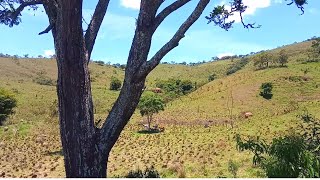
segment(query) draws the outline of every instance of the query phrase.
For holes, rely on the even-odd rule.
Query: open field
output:
[[[109,157],[108,172],[109,177],[123,176],[130,170],[147,167],[154,165],[162,177],[233,177],[228,170],[228,161],[232,160],[240,165],[237,177],[265,177],[261,170],[252,165],[252,154],[237,152],[233,138],[235,134],[250,135],[260,135],[268,140],[287,133],[295,129],[299,122],[296,116],[306,109],[317,117],[320,117],[320,63],[301,63],[307,56],[305,52],[311,43],[305,42],[283,47],[289,53],[289,63],[287,68],[272,68],[256,71],[253,66],[252,57],[248,58],[251,62],[241,70],[229,76],[225,75],[227,68],[237,60],[210,62],[196,66],[174,65],[160,65],[148,76],[146,84],[147,88],[153,88],[157,79],[163,80],[174,78],[200,83],[207,83],[188,95],[182,96],[167,104],[165,110],[155,116],[155,120],[166,129],[163,133],[145,134],[137,133],[143,128],[137,124],[143,120],[137,110],[121,135]],[[64,177],[63,157],[61,151],[58,120],[57,116],[52,115],[55,111],[56,90],[55,86],[40,85],[36,83],[37,78],[42,77],[55,81],[57,76],[55,60],[10,59],[2,58],[0,62],[0,87],[10,90],[15,93],[18,103],[15,114],[7,120],[5,126],[0,126],[0,177]],[[125,71],[109,66],[101,66],[91,62],[90,69],[95,109],[95,120],[104,119],[118,95],[118,92],[109,90],[110,78],[114,76],[122,79]],[[259,86],[265,82],[272,82],[274,86],[273,91],[274,97],[270,100],[266,100],[259,96]],[[247,119],[240,117],[241,112],[251,111],[254,116]],[[217,74],[218,79],[208,83],[208,76],[213,73]],[[275,49],[271,53],[277,53],[281,49]],[[309,69],[307,73],[303,73],[305,69]]]

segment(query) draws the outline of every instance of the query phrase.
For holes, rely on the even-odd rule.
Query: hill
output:
[[[318,117],[320,116],[320,68],[319,63],[303,63],[308,58],[306,52],[312,42],[303,42],[271,50],[270,53],[277,54],[281,49],[285,49],[289,56],[289,62],[288,67],[284,68],[275,67],[257,71],[253,66],[253,60],[255,56],[248,57],[249,63],[239,71],[230,75],[226,75],[228,68],[235,64],[239,59],[213,62],[192,66],[163,64],[158,66],[147,78],[147,87],[154,88],[157,80],[166,80],[170,78],[175,78],[205,84],[195,91],[168,103],[165,110],[154,117],[156,121],[166,129],[163,133],[153,134],[143,134],[137,132],[142,129],[138,124],[143,118],[136,112],[122,134],[111,153],[108,171],[110,177],[122,176],[132,169],[154,166],[159,170],[162,177],[232,177],[228,170],[228,163],[230,159],[240,165],[238,177],[264,177],[260,170],[252,166],[252,155],[248,153],[241,153],[237,152],[233,138],[236,133],[250,135],[260,135],[269,139],[286,133],[296,127],[298,123],[297,115],[306,109]],[[55,60],[27,59],[15,59],[1,58],[0,86],[14,92],[18,101],[16,112],[6,123],[7,129],[0,127],[0,156],[0,177],[3,171],[5,177],[64,177],[63,161],[59,137],[58,118],[54,113],[56,109],[56,89],[54,85],[57,76]],[[110,80],[112,76],[122,79],[125,72],[118,68],[90,63],[90,69],[95,109],[95,120],[104,119],[107,113],[119,92],[109,90]],[[266,100],[259,96],[259,86],[265,82],[271,82],[274,86],[273,91],[274,97],[270,100]],[[253,116],[248,119],[241,118],[241,112],[252,112]],[[208,76],[214,73],[219,77],[208,84]]]

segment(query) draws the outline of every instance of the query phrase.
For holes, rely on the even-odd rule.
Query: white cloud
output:
[[[232,56],[235,54],[228,52],[226,53],[222,53],[217,55],[218,58],[221,58],[227,56]]]
[[[278,4],[282,4],[282,0],[274,0],[274,3]]]
[[[55,53],[55,51],[53,50],[45,50],[44,53],[45,58],[46,57],[50,57],[54,55]]]
[[[140,4],[141,0],[121,0],[121,5],[127,8],[138,10],[140,8]]]

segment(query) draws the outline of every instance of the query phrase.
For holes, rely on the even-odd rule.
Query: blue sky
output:
[[[320,0],[309,0],[309,4],[305,6],[305,14],[301,16],[301,11],[295,6],[287,6],[285,0],[243,0],[248,6],[248,10],[244,16],[245,22],[250,23],[255,22],[263,26],[259,29],[245,30],[240,23],[236,23],[233,28],[227,32],[212,24],[208,24],[205,18],[216,4],[228,4],[229,0],[212,0],[200,19],[192,26],[181,41],[179,46],[168,54],[162,61],[189,62],[196,62],[204,60],[209,60],[214,56],[219,56],[237,54],[245,54],[262,50],[275,48],[279,46],[301,41],[314,36],[320,36]],[[111,0],[107,14],[103,23],[96,42],[92,56],[92,60],[102,60],[106,62],[125,64],[135,29],[135,23],[139,10],[139,0]],[[46,28],[48,24],[47,17],[41,9],[35,12],[27,10],[23,12],[22,23],[18,26],[11,28],[0,24],[0,53],[18,55],[28,54],[35,57],[39,55],[48,56],[54,52],[54,47],[51,33],[39,36],[37,34]],[[198,1],[194,0],[184,7],[173,13],[161,26],[154,35],[151,49],[149,58],[164,44],[170,39],[180,25],[190,13]],[[84,0],[84,6],[83,15],[88,23],[98,0]],[[172,0],[167,0],[164,4],[162,8],[174,1]],[[236,22],[240,22],[238,17],[232,17]]]

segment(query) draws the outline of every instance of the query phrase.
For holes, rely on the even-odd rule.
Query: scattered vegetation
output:
[[[240,70],[248,64],[249,60],[248,58],[241,58],[241,59],[235,62],[227,71],[226,75],[230,75]]]
[[[55,86],[56,84],[56,82],[52,79],[42,74],[38,74],[37,77],[34,78],[33,81],[34,82],[40,85]]]
[[[125,177],[126,178],[160,178],[160,176],[157,170],[152,166],[150,168],[146,168],[144,172],[143,171],[139,169],[134,171],[130,171]]]
[[[258,137],[254,138],[250,137],[246,140],[241,139],[240,135],[236,135],[237,149],[240,151],[248,150],[254,153],[253,164],[258,165],[265,170],[267,177],[274,178],[283,178],[287,177],[292,178],[302,177],[311,178],[318,178],[320,174],[319,148],[320,144],[320,122],[309,113],[305,113],[299,116],[302,120],[301,127],[298,131],[302,132],[302,136],[294,133],[273,139],[271,144],[268,144],[263,140]]]
[[[14,113],[13,109],[17,106],[17,102],[13,94],[6,90],[2,88],[0,88],[0,125],[2,125],[3,121],[5,121],[8,116]]]

